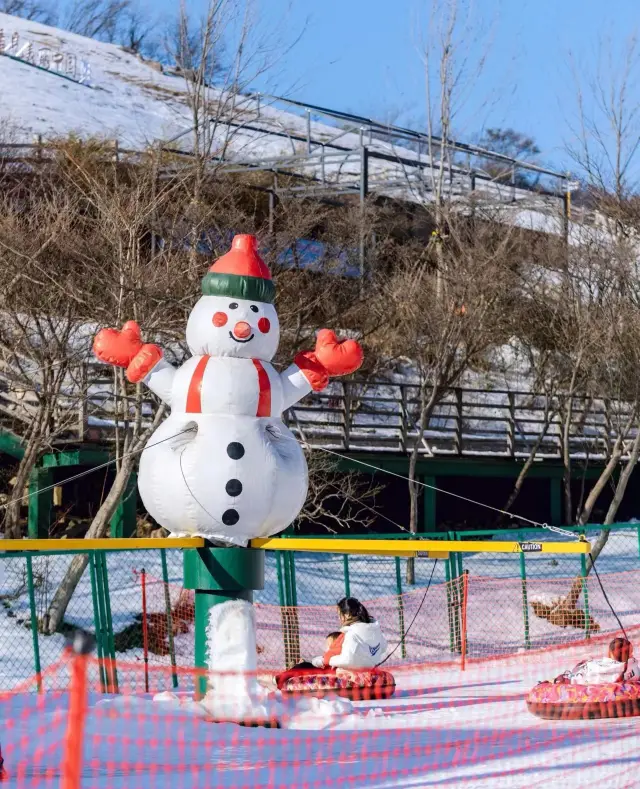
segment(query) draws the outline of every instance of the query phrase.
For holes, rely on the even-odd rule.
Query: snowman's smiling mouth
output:
[[[244,339],[240,339],[234,336],[234,334],[230,331],[229,330],[229,335],[232,339],[238,343],[247,343],[253,339],[255,335],[251,334],[248,338]]]

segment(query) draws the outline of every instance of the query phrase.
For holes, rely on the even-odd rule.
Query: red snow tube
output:
[[[277,685],[283,694],[299,695],[298,694],[310,695],[321,698],[328,695],[336,695],[354,700],[381,700],[391,698],[395,691],[396,684],[393,675],[389,672],[373,668],[356,670],[296,669],[280,674],[276,679]]]
[[[585,685],[544,682],[540,683],[530,691],[526,699],[528,710],[533,714],[541,718],[553,720],[577,720],[632,717],[640,715],[640,681],[626,681],[618,683],[605,683],[593,685]]]

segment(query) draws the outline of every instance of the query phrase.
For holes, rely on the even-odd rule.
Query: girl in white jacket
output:
[[[316,668],[336,668],[355,669],[372,668],[382,661],[388,645],[379,624],[368,612],[364,605],[354,597],[347,597],[340,600],[337,604],[343,638],[335,641],[331,651],[335,654],[316,657],[312,662]]]

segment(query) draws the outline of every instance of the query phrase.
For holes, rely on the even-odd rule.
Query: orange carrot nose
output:
[[[233,330],[235,336],[240,339],[245,339],[250,336],[252,331],[251,327],[247,322],[243,321],[238,321]]]

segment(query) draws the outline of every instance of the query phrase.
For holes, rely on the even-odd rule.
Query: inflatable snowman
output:
[[[258,255],[255,236],[236,235],[231,250],[212,265],[202,282],[202,295],[189,317],[185,335],[192,356],[178,370],[164,360],[160,347],[142,342],[138,325],[128,321],[121,330],[101,329],[94,339],[94,352],[100,361],[124,367],[129,382],[144,382],[172,411],[150,439],[140,458],[139,491],[148,513],[174,536],[201,536],[215,543],[246,546],[250,539],[278,534],[294,520],[303,506],[307,490],[307,466],[301,447],[281,419],[281,414],[310,392],[325,389],[330,376],[352,373],[362,364],[362,347],[353,340],[340,342],[331,330],[319,331],[315,351],[299,353],[290,367],[280,374],[271,364],[279,343],[278,317],[274,305],[275,289],[269,270]]]

